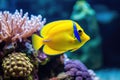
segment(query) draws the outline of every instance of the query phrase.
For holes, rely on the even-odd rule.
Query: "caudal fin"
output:
[[[37,50],[41,48],[43,44],[42,38],[39,36],[35,34],[33,34],[32,37],[32,44],[34,49]]]

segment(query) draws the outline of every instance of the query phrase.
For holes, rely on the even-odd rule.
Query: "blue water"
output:
[[[120,69],[101,69],[103,70],[96,71],[97,76],[100,77],[100,80],[120,80]]]

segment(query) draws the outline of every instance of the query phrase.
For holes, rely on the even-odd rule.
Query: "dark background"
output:
[[[106,67],[120,67],[120,43],[119,45],[120,41],[120,14],[117,18],[110,23],[108,24],[103,24],[99,23],[100,32],[103,40],[102,44],[103,56],[105,58],[103,58],[105,68]],[[95,8],[94,5],[101,4],[103,4],[107,6],[110,10],[114,10],[118,12],[119,14],[120,12],[120,7],[119,9],[120,5],[120,1],[118,0],[88,0],[89,4],[90,3],[93,8]]]

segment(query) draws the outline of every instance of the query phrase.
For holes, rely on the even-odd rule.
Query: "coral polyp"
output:
[[[29,58],[23,53],[17,52],[19,53],[13,53],[8,55],[8,57],[4,58],[3,61],[2,65],[4,69],[4,73],[6,76],[19,77],[25,77],[31,74],[33,67],[32,63],[31,63]]]

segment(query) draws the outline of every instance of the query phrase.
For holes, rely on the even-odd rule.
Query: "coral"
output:
[[[12,78],[21,77],[22,79],[22,80],[27,78],[27,80],[39,80],[37,73],[38,73],[38,67],[39,63],[38,59],[40,58],[39,54],[33,49],[30,38],[34,32],[38,33],[44,24],[46,20],[44,18],[43,20],[41,15],[35,16],[31,15],[31,17],[28,17],[28,13],[23,14],[23,12],[21,9],[20,11],[16,10],[13,14],[8,11],[6,11],[0,12],[0,77],[7,79],[5,78],[7,78],[11,80]],[[33,67],[34,65],[34,69]],[[35,54],[37,55],[34,55]]]
[[[53,77],[49,79],[51,80],[99,80],[99,77],[97,77],[94,71],[89,69],[87,69],[87,68],[83,63],[78,60],[70,60],[69,57],[68,59],[66,54],[65,54],[63,55],[62,56],[62,62],[64,59],[64,72],[60,72],[57,76],[53,76]]]
[[[45,65],[48,61],[49,60],[48,56],[41,51],[38,51],[37,59],[40,64],[41,62],[41,65]]]
[[[90,7],[90,3],[89,5],[86,0],[77,0],[76,4],[74,5],[73,10],[71,17],[71,19],[78,20],[76,21],[81,20],[87,18],[89,16],[91,16],[95,14],[95,11]]]
[[[30,62],[30,59],[27,57],[26,56],[24,53],[17,52],[15,53],[9,54],[7,58],[6,56],[3,60],[3,61],[2,65],[4,69],[4,73],[6,76],[19,77],[24,77],[30,75],[28,74],[32,74],[31,73],[33,66]]]
[[[38,30],[40,30],[40,28],[44,25],[45,21],[45,18],[42,22],[42,17],[41,15],[35,16],[31,15],[31,18],[28,17],[28,13],[25,13],[23,17],[23,12],[21,9],[19,13],[17,9],[14,14],[9,13],[8,11],[0,12],[0,42],[4,41],[9,42],[13,42],[17,40],[22,41],[22,39],[25,39],[29,37],[35,32]]]
[[[56,78],[59,80],[73,80],[73,78],[69,76],[69,75],[64,72],[60,73],[59,73]]]
[[[89,69],[88,71],[91,76],[93,80],[100,80],[100,78],[96,76],[95,72],[93,70]]]
[[[24,44],[28,51],[26,52],[29,53],[29,54],[34,52],[34,50],[32,46],[33,45],[28,42],[24,42],[26,43]]]
[[[65,67],[64,68],[66,72],[66,74],[72,77],[76,80],[92,80],[91,76],[88,71],[88,70],[85,65],[81,62],[77,60],[70,60],[65,62]]]
[[[26,12],[24,15],[23,12],[24,11],[20,10],[20,13],[17,9],[14,14],[13,12],[13,14],[8,11],[6,11],[0,12],[0,46],[1,44],[0,49],[0,61],[2,61],[2,58],[6,55],[11,54],[13,52],[24,52],[28,54],[30,54],[34,53],[34,49],[32,47],[31,41],[27,38],[31,37],[31,35],[35,32],[39,31],[42,27],[44,24],[46,20],[44,18],[42,21],[42,17],[41,15],[35,16],[31,15],[31,17],[28,17],[28,13]]]

